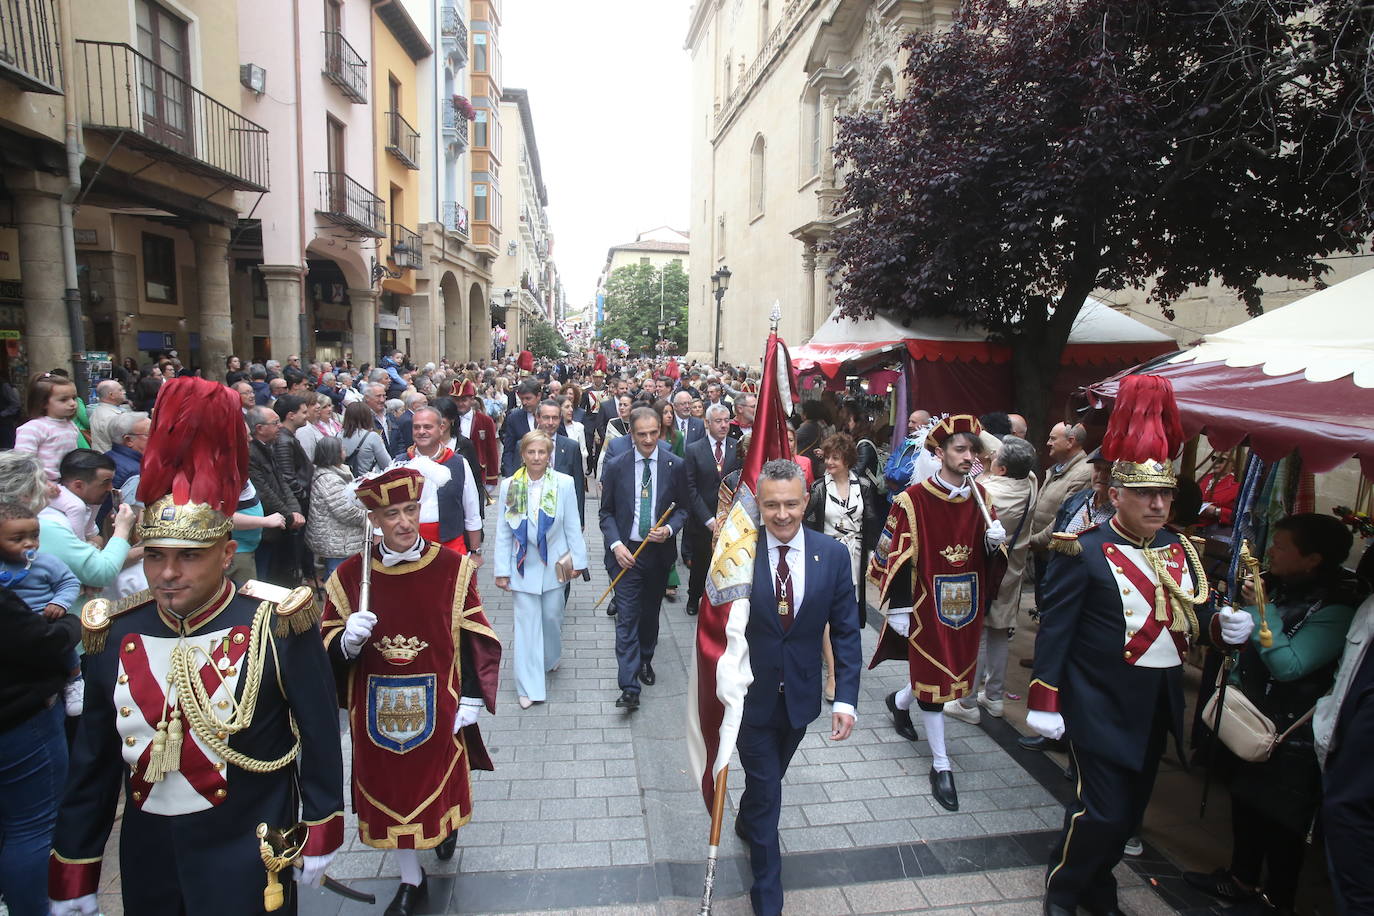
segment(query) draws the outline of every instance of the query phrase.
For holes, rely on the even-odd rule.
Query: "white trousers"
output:
[[[539,594],[513,591],[514,617],[514,647],[513,666],[519,695],[534,701],[544,701],[546,697],[545,674],[559,664],[561,656],[561,637],[565,605],[564,588],[559,586]]]

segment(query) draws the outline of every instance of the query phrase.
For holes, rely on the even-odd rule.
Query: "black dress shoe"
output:
[[[638,709],[640,704],[638,693],[627,690],[624,690],[614,705],[618,708],[622,708],[633,711]]]
[[[1023,749],[1030,751],[1042,752],[1046,751],[1065,752],[1068,746],[1066,739],[1052,739],[1038,735],[1034,736],[1024,736],[1018,739],[1018,745]]]
[[[675,603],[678,598],[676,590],[669,590],[665,592],[663,600],[670,603]]]
[[[1260,897],[1257,892],[1243,888],[1230,873],[1228,869],[1220,868],[1209,873],[1185,871],[1183,877],[1186,883],[1195,888],[1216,898],[1236,903],[1254,901]]]
[[[450,834],[434,848],[437,856],[440,861],[447,861],[451,860],[456,850],[457,837],[456,832]]]
[[[647,686],[653,686],[656,682],[656,676],[650,662],[644,662],[641,667],[638,673],[638,678],[640,682]]]
[[[940,805],[951,812],[958,811],[958,798],[953,776],[951,771],[938,771],[932,768],[929,774],[929,778],[933,796]]]
[[[1053,903],[1046,899],[1043,905],[1043,912],[1044,916],[1075,916],[1076,910],[1073,908],[1067,908]]]
[[[428,903],[427,876],[422,874],[421,884],[417,886],[401,882],[394,897],[385,911],[384,916],[413,916],[417,909]]]
[[[919,739],[911,717],[909,710],[901,710],[895,704],[896,690],[886,698],[886,704],[891,713],[897,734],[913,742]]]
[[[606,612],[607,616],[613,618],[617,616],[617,608],[615,600],[613,598],[607,607]]]

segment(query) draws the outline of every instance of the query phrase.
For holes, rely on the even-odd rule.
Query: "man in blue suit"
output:
[[[734,830],[748,845],[754,881],[750,894],[755,916],[777,916],[784,911],[778,831],[783,777],[808,725],[820,713],[822,641],[827,623],[834,653],[836,682],[830,741],[848,739],[854,725],[862,656],[858,611],[847,549],[831,538],[800,525],[808,497],[800,465],[785,459],[765,463],[758,477],[758,503],[765,529],[758,539],[746,637],[754,679],[746,695],[737,746],[746,781]]]
[[[552,462],[553,469],[573,478],[579,514],[579,525],[585,528],[585,476],[582,463],[580,447],[570,438],[560,433],[562,427],[561,408],[557,401],[545,398],[537,407],[537,425],[555,441],[555,451]]]
[[[652,408],[637,408],[630,415],[630,434],[634,448],[607,460],[598,518],[607,548],[606,569],[613,580],[623,569],[625,573],[616,587],[616,649],[620,695],[615,706],[633,711],[639,707],[640,684],[651,686],[657,681],[651,664],[658,638],[661,604],[670,570],[676,560],[676,537],[688,517],[687,474],[682,459],[659,449],[660,418]],[[633,554],[644,543],[637,558]],[[668,512],[665,522],[658,522]]]
[[[524,435],[537,427],[536,411],[541,392],[540,384],[532,379],[520,383],[516,390],[520,406],[510,410],[506,413],[501,432],[502,449],[501,468],[501,477],[510,477],[520,465],[519,442]]]
[[[679,389],[672,398],[675,420],[680,432],[685,435],[685,444],[689,445],[695,441],[706,436],[706,428],[703,419],[691,416],[692,396],[687,391]]]

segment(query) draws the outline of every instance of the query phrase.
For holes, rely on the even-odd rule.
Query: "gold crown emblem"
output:
[[[374,644],[388,662],[394,665],[407,665],[413,661],[423,649],[427,648],[429,644],[416,637],[386,636]]]
[[[965,545],[952,545],[939,552],[952,566],[959,567],[965,564],[969,559],[972,553],[972,548]]]
[[[140,515],[138,529],[143,545],[155,547],[205,547],[213,544],[232,532],[232,520],[205,503],[192,503],[176,504],[170,493],[147,506]]]

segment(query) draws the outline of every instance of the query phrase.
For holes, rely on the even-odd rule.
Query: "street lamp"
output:
[[[722,265],[711,277],[713,293],[716,303],[716,314],[713,355],[713,363],[718,369],[720,362],[720,330],[723,298],[729,287],[731,272],[727,266]]]

